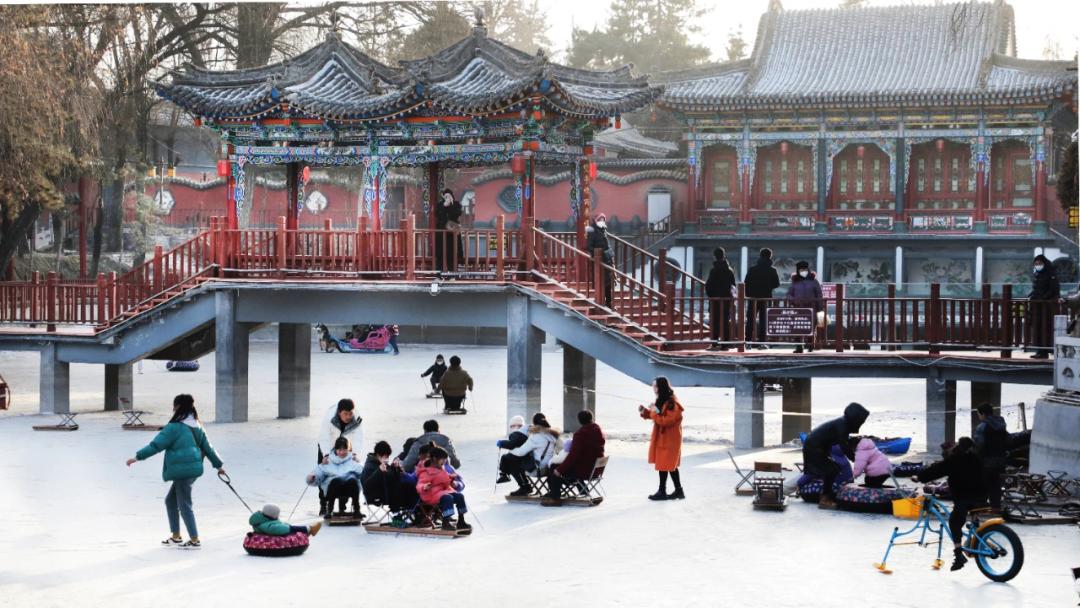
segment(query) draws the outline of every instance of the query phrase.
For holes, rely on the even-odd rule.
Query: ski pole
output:
[[[250,507],[232,486],[230,477],[225,473],[219,471],[218,478],[224,483],[225,483],[234,494],[249,511],[249,513],[254,511]]]
[[[287,521],[291,521],[296,509],[297,509],[304,496],[305,496],[307,491],[310,486],[305,483],[304,489],[300,497],[294,506],[287,520]]]

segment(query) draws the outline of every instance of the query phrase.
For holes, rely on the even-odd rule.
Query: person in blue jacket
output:
[[[154,438],[149,444],[139,450],[134,457],[126,461],[127,466],[146,459],[160,452],[165,451],[162,476],[164,481],[173,483],[165,498],[165,502],[171,535],[161,543],[166,546],[175,546],[185,549],[197,549],[201,547],[192,506],[192,488],[195,480],[203,474],[203,459],[207,457],[219,474],[224,474],[223,463],[211,444],[199,420],[193,397],[188,394],[179,394],[173,400],[173,414],[169,422]],[[183,542],[180,533],[180,521],[181,517],[190,537],[187,542]]]

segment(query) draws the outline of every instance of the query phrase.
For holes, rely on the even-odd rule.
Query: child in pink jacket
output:
[[[890,477],[892,466],[890,461],[882,452],[878,450],[873,440],[869,438],[856,436],[850,439],[855,454],[853,470],[853,477],[857,479],[859,475],[865,473],[864,486],[876,488],[882,487],[883,483]]]
[[[421,501],[425,504],[439,507],[442,517],[442,531],[454,531],[463,534],[471,533],[471,526],[465,522],[466,506],[463,494],[455,489],[455,482],[460,478],[456,473],[450,474],[444,468],[449,454],[438,446],[430,448],[429,459],[424,462],[422,467],[417,466],[417,481],[416,488]],[[452,518],[456,506],[458,518],[455,527]]]

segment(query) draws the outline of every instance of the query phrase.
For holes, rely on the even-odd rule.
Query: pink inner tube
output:
[[[301,555],[306,551],[309,545],[308,533],[297,532],[284,536],[273,536],[253,532],[249,532],[246,536],[243,543],[244,549],[251,555],[271,557],[281,557]]]

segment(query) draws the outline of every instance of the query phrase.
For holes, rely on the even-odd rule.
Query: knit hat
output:
[[[511,418],[508,426],[513,427],[515,426],[522,427],[524,426],[524,419],[521,415],[516,415]]]
[[[595,217],[595,221],[597,222],[604,221],[606,222],[606,214],[602,213],[598,213]]]
[[[277,520],[280,515],[280,509],[277,505],[271,504],[267,504],[261,509],[261,513],[265,516],[271,519]]]

